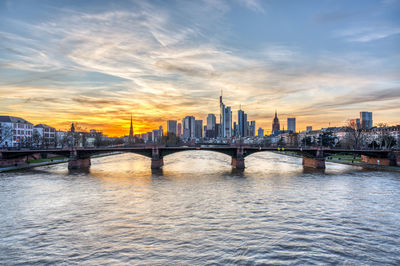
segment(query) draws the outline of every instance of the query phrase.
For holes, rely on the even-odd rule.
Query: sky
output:
[[[130,117],[132,113],[135,133],[144,133],[160,126],[166,127],[166,120],[180,120],[190,114],[204,122],[208,113],[219,115],[219,98],[222,89],[225,104],[232,107],[234,122],[240,105],[250,120],[256,120],[256,126],[270,132],[275,109],[282,125],[286,127],[286,117],[296,117],[298,131],[310,125],[316,128],[345,125],[349,119],[359,117],[359,111],[372,111],[374,123],[400,124],[400,0],[310,0],[298,1],[274,0],[122,1],[0,0],[0,115],[9,115],[21,117],[35,124],[44,123],[59,129],[67,129],[73,120],[85,129],[97,129],[110,136],[129,135]]]

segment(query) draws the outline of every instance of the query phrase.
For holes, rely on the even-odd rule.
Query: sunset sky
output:
[[[270,131],[275,108],[286,129],[286,117],[297,117],[297,129],[302,130],[309,124],[315,128],[344,125],[348,119],[358,117],[360,111],[373,111],[374,123],[400,124],[400,1],[392,0],[372,1],[322,1],[247,0],[161,1],[66,1],[0,0],[0,115],[10,115],[22,117],[35,124],[44,123],[64,130],[71,121],[77,121],[86,129],[96,128],[113,137],[129,134],[129,120],[132,112],[135,133],[143,133],[162,125],[166,129],[166,119],[182,120],[187,114],[205,120],[208,113],[219,114],[219,96],[222,89],[225,104],[232,107],[235,122],[240,103],[250,120],[257,120],[256,126]]]

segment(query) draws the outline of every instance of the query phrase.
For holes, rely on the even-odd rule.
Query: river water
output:
[[[346,264],[400,264],[400,173],[372,171],[365,171],[360,168],[329,163],[325,172],[304,172],[301,163],[301,159],[267,152],[254,154],[246,158],[246,169],[242,171],[232,171],[229,156],[208,151],[187,151],[164,157],[165,165],[161,171],[150,171],[150,159],[132,154],[123,154],[93,159],[90,173],[75,172],[69,174],[66,164],[47,166],[26,171],[0,174],[0,264],[99,264],[193,265],[214,264]]]

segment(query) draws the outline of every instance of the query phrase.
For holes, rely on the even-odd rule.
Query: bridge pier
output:
[[[88,158],[71,158],[68,162],[68,169],[71,170],[79,169],[84,170],[89,169],[91,165],[91,162],[90,157]]]
[[[161,169],[164,164],[163,157],[162,157],[158,148],[158,147],[152,149],[152,156],[151,165],[151,169]]]
[[[314,158],[304,157],[303,155],[303,159],[302,164],[304,168],[310,168],[321,169],[325,169],[325,158]]]
[[[151,163],[151,169],[158,169],[162,168],[162,167],[164,164],[163,158],[160,158],[156,159],[152,158]]]
[[[232,157],[231,164],[234,168],[239,169],[245,169],[245,167],[244,152],[243,147],[238,147],[236,150],[236,154],[233,156]]]
[[[238,169],[244,169],[245,167],[245,163],[244,158],[240,158],[232,157],[231,165],[235,168]]]
[[[326,169],[325,162],[325,157],[324,157],[322,148],[320,148],[315,152],[315,156],[309,157],[307,157],[303,155],[303,160],[302,162],[303,168]]]

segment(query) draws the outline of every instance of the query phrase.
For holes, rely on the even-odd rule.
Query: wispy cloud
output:
[[[179,119],[190,114],[203,118],[209,112],[219,113],[217,96],[223,88],[226,103],[236,108],[241,104],[251,117],[257,118],[261,126],[269,128],[272,112],[277,107],[282,114],[296,113],[300,116],[316,115],[320,113],[337,120],[346,115],[336,110],[335,102],[339,102],[343,109],[363,103],[371,103],[381,95],[381,102],[387,102],[397,95],[393,90],[399,79],[383,71],[378,71],[387,61],[383,58],[356,51],[337,54],[328,50],[306,53],[300,44],[281,41],[270,41],[259,45],[257,49],[239,49],[232,44],[230,39],[235,32],[226,24],[225,17],[231,10],[231,2],[222,1],[183,2],[175,9],[162,7],[145,2],[94,12],[81,11],[73,8],[59,8],[56,18],[43,19],[35,23],[11,20],[7,22],[25,29],[18,33],[0,32],[0,37],[4,40],[0,45],[0,96],[7,107],[0,110],[17,113],[24,109],[29,109],[28,118],[42,123],[44,109],[55,113],[54,123],[61,126],[64,119],[81,121],[87,125],[98,125],[112,133],[120,134],[127,128],[130,112],[134,113],[137,132],[145,132],[170,119]],[[386,37],[370,35],[378,28],[340,31],[337,35],[357,43]],[[240,5],[260,14],[266,13],[265,2],[240,0]],[[356,90],[362,86],[372,92],[365,95]],[[384,32],[387,36],[397,34],[394,27]],[[315,121],[324,120],[322,116]]]
[[[400,34],[400,27],[395,27],[384,26],[380,27],[365,27],[353,28],[344,30],[337,32],[337,36],[344,37],[347,41],[352,42],[368,42],[386,38],[396,35]]]

